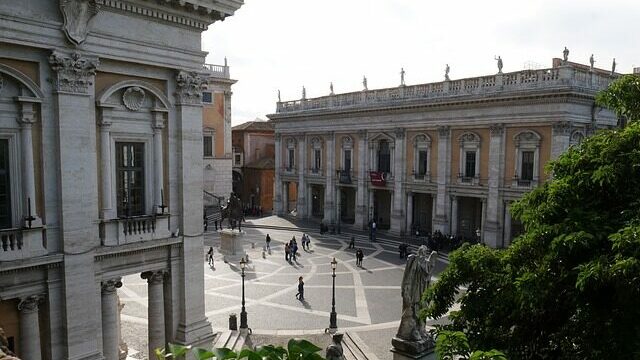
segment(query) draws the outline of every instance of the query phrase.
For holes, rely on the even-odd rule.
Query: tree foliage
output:
[[[597,99],[598,104],[611,109],[615,111],[618,116],[627,118],[630,122],[640,120],[640,76],[636,74],[623,75],[623,76],[611,84],[608,89],[598,94]]]
[[[165,359],[181,359],[190,352],[193,354],[195,359],[200,360],[216,359],[217,360],[238,360],[242,359],[253,360],[286,360],[290,359],[307,360],[325,360],[322,356],[317,353],[322,349],[307,340],[301,339],[290,339],[285,350],[283,347],[270,345],[260,346],[255,349],[243,349],[239,352],[235,352],[227,348],[217,348],[210,350],[202,348],[181,345],[171,344],[165,349],[156,349],[155,353],[158,360]]]
[[[587,139],[579,146],[574,146],[546,167],[553,175],[553,179],[527,194],[510,209],[522,222],[526,231],[506,250],[493,250],[480,245],[466,245],[450,255],[450,265],[441,275],[440,280],[425,293],[426,308],[423,316],[442,317],[454,303],[456,294],[464,286],[466,290],[460,299],[460,310],[452,313],[450,329],[464,332],[471,348],[494,348],[504,351],[510,359],[606,359],[640,358],[640,122],[633,122],[624,129],[602,131]],[[640,94],[637,77],[622,78],[597,99],[629,119],[640,119]],[[627,92],[635,92],[634,99],[629,99]]]

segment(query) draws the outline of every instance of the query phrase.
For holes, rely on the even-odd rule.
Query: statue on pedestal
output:
[[[327,346],[325,356],[326,360],[344,360],[343,349],[341,343],[342,343],[343,335],[342,333],[336,333],[332,335],[332,343]]]
[[[401,78],[400,86],[405,86],[405,72],[403,68],[401,68],[400,76]]]
[[[594,56],[592,53],[589,59],[590,65],[590,70],[593,71],[594,67],[595,59],[594,61]]]
[[[334,87],[332,82],[330,82],[330,95],[334,95]]]
[[[366,76],[363,76],[363,83],[362,81],[363,86],[363,90],[365,91],[369,90],[368,89],[367,79]]]
[[[563,52],[563,64],[566,64],[568,61],[569,51],[567,47],[565,45]]]
[[[501,58],[501,56],[497,56],[497,58],[494,57],[494,58],[497,62],[497,66],[499,71],[497,72],[500,74],[502,74],[503,62]]]
[[[244,217],[244,214],[242,206],[241,201],[237,195],[232,192],[227,202],[226,211],[228,218],[228,223],[230,228],[234,231],[236,223],[238,225],[238,229],[241,233],[241,224]]]
[[[448,64],[446,64],[445,73],[445,81],[449,81],[450,79],[449,75],[450,69],[450,68]]]
[[[281,94],[279,88],[277,92],[278,102],[281,102]]]
[[[616,66],[617,64],[615,58],[613,58],[612,65],[611,76],[614,76],[615,74]]]
[[[401,321],[396,335],[392,341],[394,352],[417,355],[423,354],[432,351],[435,345],[434,339],[426,330],[424,321],[420,319],[419,315],[421,308],[422,295],[429,286],[431,281],[431,276],[434,270],[437,257],[437,252],[433,250],[430,254],[427,247],[423,245],[418,249],[417,254],[413,254],[408,257],[402,282],[402,288],[403,307]]]

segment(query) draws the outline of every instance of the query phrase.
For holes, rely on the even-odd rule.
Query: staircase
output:
[[[240,331],[235,331],[227,330],[218,333],[214,341],[213,348],[227,348],[236,352],[238,352],[244,347],[246,339],[246,334],[241,334]]]
[[[345,360],[379,360],[377,356],[373,353],[359,336],[355,333],[345,332],[344,336],[342,341],[343,353]]]

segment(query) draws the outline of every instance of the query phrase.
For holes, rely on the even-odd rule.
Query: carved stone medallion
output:
[[[89,31],[89,22],[98,12],[99,8],[95,0],[60,0],[60,8],[64,19],[63,30],[68,39],[76,46],[85,41]]]
[[[138,111],[142,106],[144,102],[145,96],[145,92],[139,87],[130,87],[125,91],[124,91],[122,99],[124,104],[127,109],[134,111]]]

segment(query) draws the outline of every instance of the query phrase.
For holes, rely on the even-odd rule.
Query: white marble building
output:
[[[206,54],[201,49],[201,33],[212,23],[231,15],[243,4],[242,0],[8,0],[0,2],[0,322],[21,359],[119,359],[119,337],[117,290],[124,275],[138,274],[148,281],[149,303],[149,349],[163,346],[168,341],[187,344],[205,342],[214,336],[204,313],[202,212],[203,160],[202,91],[209,73],[202,69]]]
[[[596,106],[593,101],[597,91],[604,89],[617,74],[560,59],[553,59],[552,68],[502,73],[500,64],[498,74],[455,80],[449,79],[448,70],[443,82],[406,86],[402,77],[398,87],[370,90],[365,87],[363,91],[307,99],[304,93],[300,100],[277,102],[277,112],[268,117],[275,122],[276,140],[276,165],[274,207],[277,214],[282,215],[296,209],[297,217],[322,219],[328,223],[364,229],[373,218],[380,229],[387,229],[393,233],[439,230],[446,234],[460,234],[467,238],[476,238],[493,247],[505,247],[520,230],[509,214],[509,203],[545,180],[544,165],[570,146],[600,128],[616,126],[617,120],[613,114]],[[287,199],[287,195],[297,192],[297,199]]]

